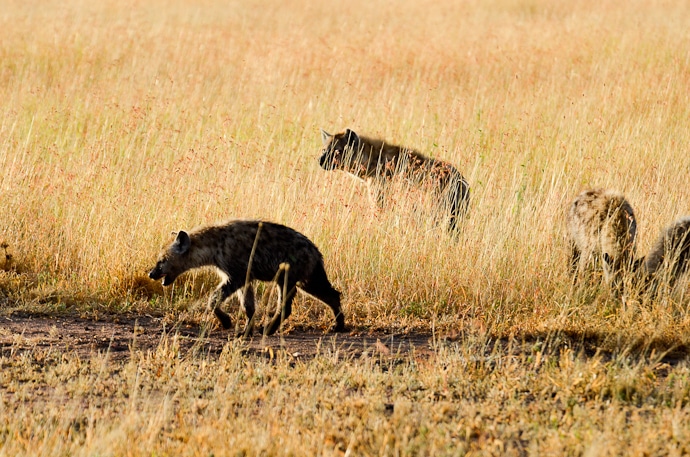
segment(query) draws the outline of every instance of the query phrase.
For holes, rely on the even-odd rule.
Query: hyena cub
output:
[[[457,229],[458,218],[466,212],[469,201],[469,186],[466,180],[454,166],[446,162],[426,157],[413,149],[389,144],[381,140],[360,136],[348,128],[345,132],[333,135],[321,130],[324,149],[319,161],[321,167],[327,170],[339,169],[350,173],[366,181],[372,198],[379,207],[384,205],[386,185],[394,177],[398,176],[418,185],[431,187],[437,194],[441,203],[450,215],[449,226],[450,231]]]
[[[591,189],[583,192],[577,196],[570,206],[567,218],[567,224],[572,252],[570,268],[575,282],[579,273],[602,267],[605,282],[619,288],[623,274],[632,270],[634,261],[637,225],[632,207],[622,194],[614,191],[602,189]]]
[[[158,262],[148,275],[153,280],[161,279],[164,286],[171,285],[179,275],[191,269],[204,266],[213,266],[222,280],[209,299],[208,305],[226,330],[231,326],[230,316],[222,310],[221,306],[230,295],[237,292],[247,317],[247,324],[244,331],[245,337],[252,333],[252,318],[255,312],[254,295],[251,285],[244,287],[246,279],[253,280],[270,281],[275,278],[278,286],[280,302],[286,301],[283,311],[285,320],[290,316],[292,303],[297,287],[327,304],[333,311],[336,323],[333,330],[337,332],[345,331],[345,320],[341,309],[340,292],[333,288],[327,277],[322,256],[317,247],[304,235],[288,227],[276,223],[253,221],[233,221],[225,224],[202,227],[188,232],[180,231],[175,239],[160,255]],[[279,328],[281,321],[280,312],[263,328],[266,334],[271,335]],[[252,262],[249,276],[247,276],[248,265],[258,230],[260,230]],[[287,295],[282,297],[285,275],[287,274]],[[281,264],[288,264],[289,268],[286,272]]]
[[[654,296],[662,284],[667,284],[671,290],[679,276],[687,272],[690,268],[690,217],[685,217],[676,221],[663,231],[640,267],[645,279],[645,285]]]

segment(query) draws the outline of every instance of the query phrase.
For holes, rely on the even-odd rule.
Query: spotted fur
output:
[[[615,191],[603,189],[592,189],[583,192],[576,197],[568,209],[567,224],[572,252],[571,261],[571,272],[576,281],[579,273],[602,269],[605,282],[618,285],[624,272],[632,270],[635,252],[637,227],[634,211],[623,195]]]
[[[690,268],[690,215],[677,220],[663,230],[644,260],[643,269],[647,285],[652,293],[656,294],[661,285],[666,284],[672,289],[679,277],[687,272]]]
[[[344,132],[333,135],[321,130],[324,149],[319,160],[320,166],[326,170],[341,170],[352,174],[366,181],[369,185],[369,190],[373,200],[380,208],[384,203],[387,184],[395,177],[401,177],[416,185],[427,186],[434,190],[439,198],[439,203],[449,212],[449,227],[451,231],[458,229],[458,219],[466,212],[469,201],[469,186],[466,180],[454,166],[447,162],[427,157],[412,149],[386,143],[385,141],[363,137],[348,129]]]
[[[164,286],[172,284],[177,277],[188,270],[205,266],[213,266],[222,280],[209,299],[208,306],[227,330],[231,325],[231,317],[222,310],[222,305],[232,294],[237,293],[247,316],[247,323],[244,334],[249,335],[252,331],[252,320],[255,310],[253,290],[250,285],[244,288],[247,275],[250,280],[268,281],[277,280],[281,303],[284,298],[283,318],[287,319],[291,313],[293,300],[297,287],[327,304],[332,310],[336,319],[335,331],[345,331],[345,323],[340,301],[340,292],[333,288],[326,275],[322,256],[317,247],[304,235],[288,227],[270,222],[248,221],[234,221],[223,224],[202,227],[188,232],[180,231],[173,242],[162,251],[155,266],[149,273],[149,277],[155,280],[161,279]],[[280,312],[265,327],[264,332],[271,335],[279,328],[281,321]],[[247,272],[250,257],[260,225],[260,230],[249,276]],[[281,297],[286,273],[287,277],[287,295]],[[284,270],[284,264],[289,265],[289,270]]]

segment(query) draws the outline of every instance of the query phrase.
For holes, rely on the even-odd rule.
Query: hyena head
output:
[[[162,285],[167,286],[173,283],[175,279],[189,268],[187,259],[191,243],[189,235],[185,231],[180,231],[172,244],[162,251],[154,268],[149,273],[149,277],[154,280],[158,280],[163,278]]]
[[[356,172],[359,160],[355,160],[356,154],[360,152],[361,144],[359,136],[348,128],[345,132],[332,135],[323,130],[321,132],[324,149],[319,161],[321,167],[326,170],[331,170],[338,169],[351,172]]]

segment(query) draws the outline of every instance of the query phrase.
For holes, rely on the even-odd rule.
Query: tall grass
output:
[[[175,335],[164,335],[154,351],[133,350],[123,363],[101,353],[89,358],[40,346],[0,327],[0,455],[317,455],[435,455],[682,454],[688,452],[688,361],[664,359],[667,350],[690,348],[687,281],[655,301],[621,300],[604,291],[571,286],[563,215],[567,205],[584,187],[618,188],[637,211],[640,255],[647,251],[663,226],[690,211],[687,188],[690,105],[690,4],[651,0],[581,0],[353,1],[343,5],[322,1],[46,1],[0,0],[0,246],[0,299],[3,314],[16,309],[89,313],[132,311],[211,319],[200,304],[216,280],[209,274],[188,274],[167,292],[144,277],[171,231],[236,218],[262,218],[290,225],[311,238],[323,251],[329,276],[342,292],[348,324],[359,330],[458,332],[458,341],[396,357],[369,349],[358,358],[344,357],[335,341],[323,340],[319,356],[307,359],[281,352],[269,359],[245,356],[241,342],[229,341],[221,355],[205,354],[203,343],[183,352]],[[457,165],[472,185],[470,212],[457,238],[448,235],[434,213],[433,196],[400,188],[385,211],[374,210],[362,182],[319,168],[320,127],[332,132],[347,128],[414,148]],[[325,307],[301,296],[289,325],[326,328],[333,318]]]
[[[684,341],[688,326],[685,287],[651,306],[624,306],[604,295],[577,295],[569,283],[563,215],[567,203],[584,187],[601,186],[623,190],[637,211],[642,253],[665,224],[688,211],[687,172],[690,54],[687,5],[642,1],[552,2],[499,0],[487,2],[355,2],[342,9],[327,2],[277,3],[88,2],[78,0],[38,5],[4,1],[0,21],[4,31],[0,51],[0,237],[10,245],[16,268],[27,281],[3,281],[5,292],[30,303],[139,309],[186,306],[204,295],[214,280],[192,275],[175,287],[187,292],[156,299],[134,292],[172,230],[237,218],[263,218],[291,225],[315,241],[324,254],[329,275],[344,293],[347,317],[356,327],[405,329],[481,325],[501,334],[567,328],[672,336]],[[430,213],[418,210],[430,196],[396,197],[391,209],[377,212],[370,206],[364,185],[341,174],[319,169],[320,127],[332,131],[347,127],[415,148],[453,163],[466,175],[472,188],[471,209],[457,241],[446,234]],[[296,306],[296,323],[330,318],[317,306]]]

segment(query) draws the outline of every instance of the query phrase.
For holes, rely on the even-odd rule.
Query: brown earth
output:
[[[133,316],[111,315],[97,320],[92,318],[81,318],[77,316],[51,316],[17,313],[7,316],[0,316],[0,355],[7,356],[31,350],[51,350],[75,353],[84,358],[96,353],[108,351],[113,359],[124,359],[129,357],[133,350],[143,351],[154,350],[165,337],[176,337],[182,351],[193,350],[219,354],[227,343],[237,340],[226,331],[215,325],[205,330],[197,323],[180,323],[173,326],[166,326],[163,318],[148,316]],[[295,357],[312,357],[323,351],[338,351],[345,356],[359,357],[365,352],[391,356],[407,354],[414,349],[416,355],[431,354],[431,335],[420,334],[402,335],[352,332],[339,334],[294,330],[287,334],[262,338],[259,334],[244,342],[246,352],[250,354],[274,354],[279,350]]]
[[[214,323],[210,325],[181,321],[171,325],[165,318],[146,315],[107,315],[97,318],[85,318],[74,315],[51,315],[16,312],[8,315],[0,315],[0,356],[9,357],[29,351],[69,352],[85,359],[94,354],[108,352],[112,360],[126,360],[136,351],[154,351],[162,341],[175,339],[182,352],[220,354],[228,344],[243,343],[242,351],[250,356],[271,357],[280,353],[296,358],[311,357],[321,354],[337,352],[343,358],[359,357],[365,354],[396,358],[412,355],[416,358],[429,358],[441,347],[463,338],[462,334],[444,336],[437,338],[430,334],[422,333],[397,334],[382,332],[355,331],[348,333],[324,333],[318,330],[293,328],[289,333],[264,338],[259,334],[248,340],[238,340]],[[495,351],[514,354],[530,354],[537,350],[557,357],[561,349],[569,348],[589,358],[597,354],[606,359],[617,353],[625,353],[626,357],[655,357],[660,362],[675,364],[690,357],[690,347],[679,342],[615,335],[561,330],[548,333],[518,335],[510,338],[485,336],[484,342],[475,357],[488,357]]]

